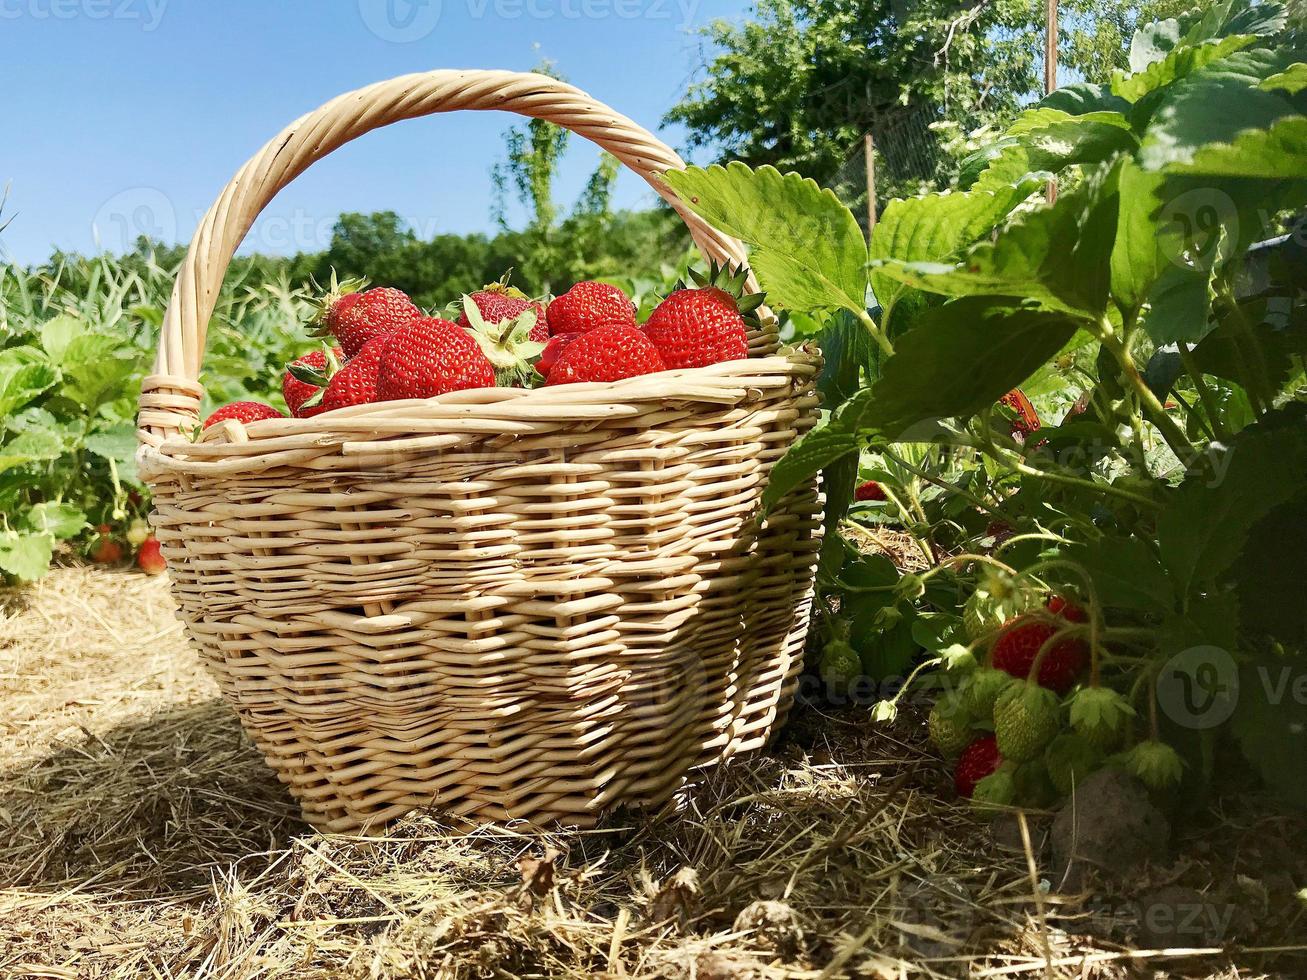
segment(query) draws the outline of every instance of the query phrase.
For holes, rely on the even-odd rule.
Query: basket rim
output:
[[[540,425],[575,422],[579,425],[649,415],[649,405],[675,406],[704,405],[718,410],[738,406],[769,392],[818,375],[823,362],[819,349],[809,343],[768,356],[740,359],[699,368],[664,371],[611,382],[584,382],[540,388],[493,387],[466,389],[426,399],[380,402],[337,409],[308,418],[282,417],[244,423],[229,419],[200,431],[193,440],[178,432],[155,446],[141,445],[136,456],[142,468],[155,476],[170,470],[225,469],[238,457],[248,464],[264,451],[278,455],[293,446],[321,450],[366,439],[393,440],[408,436],[487,432],[510,434],[517,425],[527,432]]]

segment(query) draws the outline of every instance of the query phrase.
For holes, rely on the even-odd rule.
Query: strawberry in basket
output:
[[[713,262],[706,277],[690,269],[693,288],[682,283],[654,309],[644,327],[645,332],[657,348],[667,369],[703,367],[729,360],[744,359],[748,354],[747,330],[749,325],[758,326],[757,310],[763,303],[763,294],[743,294],[743,288],[749,272],[746,268],[722,267]]]
[[[507,321],[521,319],[528,309],[534,314],[528,334],[531,341],[542,343],[548,341],[549,331],[545,305],[542,301],[530,299],[519,289],[508,284],[509,274],[505,274],[502,279],[464,297],[456,316],[456,323],[468,329],[477,329],[480,324],[491,325],[502,325]]]
[[[579,335],[564,347],[554,363],[547,368],[546,386],[580,382],[610,382],[665,370],[665,366],[657,349],[642,331],[635,326],[612,325],[599,327]]]
[[[362,280],[350,280],[337,284],[334,275],[328,294],[321,301],[313,322],[316,326],[315,334],[320,337],[334,337],[347,359],[356,356],[368,341],[380,335],[390,333],[422,317],[422,313],[405,293],[398,289],[383,287],[361,291]]]
[[[583,281],[575,284],[565,293],[552,300],[547,309],[548,332],[550,336],[572,333],[583,333],[602,326],[622,325],[632,327],[636,326],[636,308],[630,298],[618,287],[603,282]]]
[[[387,337],[380,353],[376,385],[378,401],[428,398],[462,389],[496,386],[495,368],[470,333],[454,323],[433,316],[416,320]]]
[[[343,351],[339,348],[314,350],[289,363],[283,375],[282,384],[283,397],[292,416],[306,418],[325,411],[321,403],[321,392],[335,373],[340,370]]]
[[[532,362],[542,354],[548,340],[548,326],[544,304],[528,299],[520,290],[507,285],[505,279],[462,298],[456,322],[466,330],[479,346],[495,370],[497,382],[500,386],[525,386],[533,375]]]

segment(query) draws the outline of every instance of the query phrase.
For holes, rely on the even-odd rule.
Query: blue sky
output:
[[[340,93],[393,75],[439,67],[530,68],[546,57],[572,82],[652,129],[682,93],[700,63],[700,42],[692,30],[718,17],[739,18],[748,9],[745,0],[417,0],[229,0],[0,0],[0,89],[6,93],[0,181],[12,184],[6,215],[16,215],[0,239],[0,256],[23,263],[42,261],[55,246],[84,252],[119,251],[141,230],[185,241],[217,193],[244,160],[292,119]],[[501,131],[514,120],[501,113],[460,113],[413,121],[372,134],[320,162],[274,201],[245,247],[279,254],[325,247],[335,215],[343,211],[396,210],[421,234],[489,229],[490,167],[502,154]],[[572,201],[597,159],[593,146],[575,138],[561,177],[560,200]],[[618,205],[634,205],[653,199],[644,183],[626,174],[618,184]],[[659,135],[678,148],[683,134],[670,128]]]

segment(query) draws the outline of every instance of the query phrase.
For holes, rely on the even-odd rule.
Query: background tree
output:
[[[946,183],[968,133],[1002,125],[1041,94],[1045,0],[920,0],[759,0],[754,19],[741,23],[718,20],[704,28],[704,76],[668,114],[665,121],[686,125],[690,149],[707,150],[713,157],[798,171],[836,189],[851,206],[863,178],[862,137],[871,131],[876,142],[879,196],[903,196]],[[1192,7],[1192,0],[1061,0],[1060,45],[1064,80],[1106,81],[1114,68],[1125,67],[1129,41],[1136,25]]]

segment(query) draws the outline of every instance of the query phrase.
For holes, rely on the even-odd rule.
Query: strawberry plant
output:
[[[876,705],[876,717],[889,718],[908,690],[939,691],[931,726],[943,751],[954,753],[992,732],[983,767],[968,761],[958,783],[987,801],[1038,803],[1100,765],[1122,765],[1159,790],[1206,788],[1225,753],[1238,746],[1269,783],[1307,805],[1307,703],[1302,696],[1307,617],[1301,597],[1307,506],[1306,254],[1300,213],[1307,204],[1307,65],[1275,4],[1219,0],[1189,14],[1142,27],[1131,41],[1129,65],[1107,85],[1073,84],[1050,95],[962,163],[958,190],[890,202],[868,241],[834,195],[797,175],[736,165],[670,172],[666,179],[696,213],[750,245],[752,266],[796,343],[814,335],[827,355],[824,422],[793,447],[772,474],[768,506],[820,471],[829,499],[817,623],[827,645],[849,641],[875,676],[909,673],[909,684]],[[928,567],[910,575],[852,545],[861,527],[888,520],[911,533]],[[1053,204],[1043,194],[1049,180],[1060,188]]]
[[[148,491],[137,479],[134,462],[136,401],[142,376],[149,368],[175,270],[162,268],[150,254],[123,259],[62,257],[36,270],[0,265],[0,578],[27,582],[41,577],[60,548],[106,563],[125,561],[147,541],[133,526],[148,510]],[[266,280],[250,259],[239,261],[211,326],[205,382],[212,403],[273,398],[281,366],[303,342],[297,336],[309,312],[304,292],[275,279]]]

